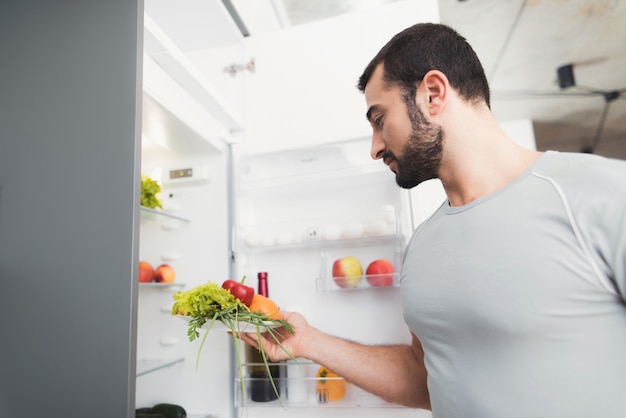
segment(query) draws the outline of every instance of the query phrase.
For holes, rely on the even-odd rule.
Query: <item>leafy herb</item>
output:
[[[157,181],[147,176],[141,175],[141,192],[140,201],[140,205],[151,209],[160,208],[162,209],[162,205],[161,201],[156,195],[161,192],[161,187]]]

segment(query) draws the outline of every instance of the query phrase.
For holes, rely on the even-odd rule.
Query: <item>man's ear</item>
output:
[[[423,78],[420,86],[424,95],[424,105],[431,116],[438,115],[444,108],[447,100],[450,87],[449,82],[445,74],[437,70],[430,70]]]

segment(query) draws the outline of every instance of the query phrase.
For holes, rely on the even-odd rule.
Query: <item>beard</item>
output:
[[[441,127],[428,122],[423,114],[413,101],[409,101],[407,105],[409,118],[412,124],[412,131],[407,140],[401,155],[397,156],[389,151],[385,151],[382,157],[385,162],[388,158],[396,161],[396,183],[400,188],[410,189],[427,180],[437,178],[441,163],[443,147],[443,135]]]

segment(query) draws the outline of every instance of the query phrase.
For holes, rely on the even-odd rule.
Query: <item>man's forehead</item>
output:
[[[380,63],[373,72],[364,90],[366,102],[370,103],[377,95],[384,91],[388,89],[388,87],[385,82],[383,78],[384,74],[384,67]]]
[[[365,91],[367,91],[368,87],[372,87],[377,89],[386,87],[384,79],[384,67],[381,62],[374,70],[366,86]]]

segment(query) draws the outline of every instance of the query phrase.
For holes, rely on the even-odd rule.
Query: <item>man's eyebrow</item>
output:
[[[372,114],[373,113],[381,109],[379,105],[373,105],[371,106],[370,106],[365,116],[366,116],[366,119],[371,122]]]

